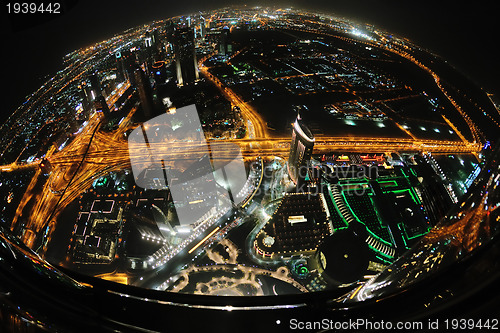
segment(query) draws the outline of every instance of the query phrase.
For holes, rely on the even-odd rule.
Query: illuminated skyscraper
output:
[[[145,35],[144,42],[146,48],[152,48],[156,43],[156,39],[154,34],[149,31],[147,31]]]
[[[144,38],[144,51],[143,55],[145,62],[147,65],[148,72],[152,71],[151,66],[162,58],[162,50],[161,43],[158,31],[158,29],[152,31],[147,31]]]
[[[110,114],[110,110],[108,106],[105,98],[101,95],[97,97],[94,102],[94,106],[97,113],[101,113],[106,117],[108,117]]]
[[[100,79],[96,73],[93,74],[89,76],[89,77],[91,89],[91,93],[92,101],[96,99],[97,97],[101,95],[102,90],[101,83]]]
[[[116,67],[116,73],[118,81],[122,82],[126,80],[127,76],[126,74],[125,67],[122,57],[122,53],[121,51],[117,51],[116,53],[115,51]]]
[[[79,93],[82,100],[83,115],[82,116],[86,119],[88,119],[92,111],[93,104],[95,98],[92,97],[91,87],[90,86],[87,82],[87,80],[83,80],[85,81],[82,81],[79,87],[80,89]]]
[[[227,26],[221,32],[219,42],[219,53],[222,55],[227,55],[231,53],[232,53],[232,45],[229,40],[230,30]]]
[[[148,78],[140,67],[137,67],[134,73],[135,80],[137,87],[139,95],[142,110],[145,118],[149,119],[153,116],[154,108],[154,104],[152,88]]]
[[[152,68],[153,76],[157,85],[165,84],[167,77],[165,62],[161,61],[160,61],[153,63]]]
[[[292,134],[292,138],[288,163],[288,168],[289,174],[293,182],[299,187],[301,186],[307,174],[306,170],[307,164],[311,158],[315,140],[313,134],[302,121],[302,120],[299,114],[293,124]]]
[[[165,34],[167,43],[172,44],[174,44],[174,35],[176,26],[171,19],[166,22],[165,29]]]
[[[200,19],[200,35],[202,39],[205,39],[206,33],[206,22],[205,18],[201,16]]]
[[[115,53],[115,56],[117,64],[117,77],[119,81],[130,80],[131,84],[135,84],[134,76],[133,74],[135,69],[136,63],[136,55],[128,50],[120,50]]]
[[[196,57],[193,28],[176,28],[174,32],[174,47],[177,78],[177,84],[180,86],[193,83],[199,78],[198,67]]]

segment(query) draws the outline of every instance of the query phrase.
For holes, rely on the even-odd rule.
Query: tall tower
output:
[[[227,55],[231,53],[232,53],[232,45],[229,40],[230,36],[230,30],[228,27],[224,27],[221,32],[219,39],[219,54],[223,55]]]
[[[120,51],[116,51],[115,53],[116,65],[117,69],[116,73],[118,81],[122,82],[126,80],[127,76],[126,74],[124,62],[122,56],[122,52]]]
[[[206,33],[206,21],[204,17],[202,16],[200,16],[200,35],[203,40],[205,39]]]
[[[97,113],[101,113],[106,117],[108,117],[110,114],[110,110],[108,106],[105,98],[101,95],[97,97],[94,102],[94,106]]]
[[[174,32],[174,46],[177,80],[177,84],[180,86],[193,83],[199,79],[199,75],[196,54],[193,29],[191,28],[176,28]]]
[[[292,138],[288,163],[288,172],[293,182],[299,187],[301,186],[306,176],[307,171],[306,167],[311,158],[315,140],[312,133],[302,121],[302,120],[299,114],[292,126]]]
[[[145,35],[144,40],[145,55],[147,60],[148,67],[151,71],[152,64],[160,60],[161,60],[161,55],[162,51],[161,46],[161,41],[159,36],[158,29],[151,31],[147,31]]]
[[[155,62],[152,66],[152,70],[154,79],[157,85],[165,84],[167,77],[165,62],[163,61],[157,61],[159,62]]]
[[[93,73],[95,74],[90,75],[89,79],[90,81],[91,91],[90,89],[92,100],[94,100],[99,96],[102,94],[102,89],[100,79],[97,74],[98,73]]]
[[[174,38],[175,28],[176,26],[172,20],[170,20],[166,22],[165,28],[166,42],[170,44],[174,44]]]
[[[94,102],[95,98],[92,98],[91,88],[89,84],[88,84],[86,80],[84,80],[79,87],[80,89],[80,96],[82,100],[83,114],[84,120],[88,120],[92,111],[92,106]]]
[[[150,119],[153,115],[154,109],[154,104],[152,88],[148,78],[140,67],[137,67],[134,73],[134,76],[138,91],[141,105],[144,115],[146,119]]]
[[[117,63],[117,78],[122,81],[129,80],[134,86],[135,82],[134,76],[133,74],[135,70],[136,64],[135,54],[127,50],[116,51],[115,56]]]

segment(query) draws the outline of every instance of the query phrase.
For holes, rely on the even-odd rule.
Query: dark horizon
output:
[[[62,56],[74,50],[104,40],[127,29],[159,19],[232,5],[242,7],[243,1],[215,1],[208,3],[198,1],[173,5],[167,3],[159,4],[154,1],[127,1],[126,5],[116,0],[101,2],[94,0],[67,0],[73,7],[62,16],[38,25],[14,31],[7,21],[3,20],[4,41],[8,46],[7,51],[2,53],[3,61],[7,68],[6,73],[10,83],[4,91],[4,106],[1,119],[2,123],[24,101],[25,97],[37,89],[62,66]],[[393,0],[362,1],[362,0],[330,2],[314,0],[310,1],[294,0],[294,1],[275,3],[268,1],[259,1],[262,6],[303,8],[307,11],[329,13],[361,23],[368,23],[400,36],[405,37],[439,55],[445,59],[486,91],[500,96],[500,83],[495,74],[500,72],[500,68],[495,58],[497,46],[493,43],[498,27],[494,27],[494,11],[480,3],[457,4],[446,1],[438,5],[429,1],[410,3],[403,3]],[[255,4],[247,4],[251,8]]]

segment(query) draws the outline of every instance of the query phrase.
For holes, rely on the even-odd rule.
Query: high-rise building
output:
[[[135,82],[133,76],[135,69],[136,60],[135,58],[135,54],[127,50],[120,50],[115,53],[117,64],[117,80],[122,81],[129,80],[133,85]]]
[[[219,53],[222,55],[227,55],[231,53],[232,53],[232,45],[230,42],[230,38],[229,33],[230,35],[230,30],[228,27],[224,27],[221,32],[219,40]]]
[[[168,20],[166,23],[165,28],[165,34],[167,43],[173,44],[174,42],[174,35],[176,26],[174,22],[172,20]]]
[[[92,100],[94,100],[99,96],[102,94],[102,90],[101,83],[99,76],[95,73],[89,76],[89,77],[91,89],[91,94]]]
[[[94,106],[97,113],[101,113],[106,117],[108,117],[110,114],[110,110],[108,106],[105,98],[101,95],[97,97],[94,102]]]
[[[200,36],[204,41],[206,34],[206,22],[205,18],[201,16],[200,19]]]
[[[91,87],[90,86],[87,82],[87,80],[83,80],[79,86],[80,90],[80,96],[82,100],[83,115],[84,119],[88,119],[92,111],[93,103],[95,99],[95,98],[92,97]]]
[[[299,114],[292,126],[292,138],[288,163],[288,171],[291,179],[296,184],[298,189],[301,187],[307,175],[307,165],[311,158],[315,140],[313,134],[303,122]]]
[[[197,63],[193,29],[191,28],[179,28],[177,27],[174,32],[174,47],[176,68],[177,80],[177,84],[180,86],[193,83],[199,79],[198,67]]]
[[[137,66],[136,71],[135,69],[134,76],[139,95],[140,102],[144,117],[149,120],[153,115],[154,111],[154,102],[152,89],[150,84],[149,79],[141,68]]]
[[[157,62],[157,61],[161,60],[162,54],[162,50],[160,38],[159,33],[157,29],[153,31],[147,31],[144,38],[144,53],[143,58],[145,55],[145,61],[149,69],[153,63]]]
[[[149,31],[147,31],[145,35],[144,42],[146,48],[152,48],[156,43],[155,35]]]
[[[152,67],[153,76],[157,85],[160,85],[165,84],[168,77],[167,75],[165,62],[163,61],[158,61],[153,64]]]
[[[174,38],[175,24],[170,20],[166,22],[166,24],[164,30],[163,46],[167,56],[168,56],[174,53],[173,46],[174,42]]]

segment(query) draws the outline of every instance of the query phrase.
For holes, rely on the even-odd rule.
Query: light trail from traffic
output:
[[[148,158],[150,153],[142,147],[130,147],[122,134],[130,127],[126,125],[120,126],[115,132],[109,133],[99,131],[99,117],[95,115],[81,133],[63,150],[55,152],[47,159],[51,163],[52,170],[42,189],[36,192],[36,185],[42,174],[38,168],[40,161],[20,165],[14,164],[0,166],[0,170],[6,172],[33,167],[37,171],[20,204],[11,228],[16,226],[19,216],[29,216],[24,228],[31,231],[25,233],[22,240],[29,246],[34,245],[36,235],[53,223],[47,233],[47,244],[54,229],[57,217],[69,203],[76,199],[91,186],[95,179],[110,172],[130,168],[129,149],[135,152],[136,156]],[[314,154],[324,154],[337,151],[352,152],[409,152],[456,153],[478,153],[482,147],[478,144],[466,143],[458,141],[422,140],[385,138],[322,137],[318,137],[314,150]],[[268,138],[248,139],[209,140],[209,144],[218,145],[217,159],[231,161],[234,157],[234,143],[239,145],[243,158],[252,159],[259,157],[287,156],[289,152],[289,138]],[[206,150],[206,144],[194,144],[190,142],[170,142],[167,149],[164,143],[152,143],[150,148],[170,163],[197,160]],[[24,211],[30,202],[35,203],[29,212]],[[93,139],[89,143],[91,135],[95,132]],[[69,178],[74,180],[68,184]],[[251,148],[257,145],[259,149]]]
[[[221,81],[216,77],[209,72],[207,66],[200,66],[201,73],[217,87],[227,99],[231,101],[232,105],[239,107],[241,111],[243,119],[251,123],[251,129],[247,128],[246,138],[267,138],[268,136],[266,123],[254,108],[247,103],[244,102],[243,99],[228,87],[223,85]]]

